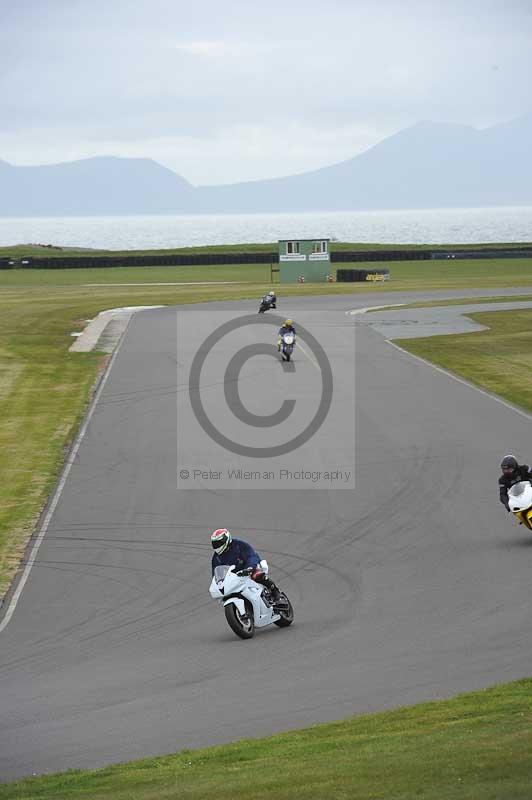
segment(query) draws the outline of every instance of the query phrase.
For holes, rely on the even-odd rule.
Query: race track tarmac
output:
[[[516,526],[498,501],[497,480],[500,457],[512,451],[525,460],[532,458],[530,419],[394,348],[368,324],[367,315],[349,316],[346,310],[385,302],[378,293],[367,296],[282,300],[278,313],[290,315],[322,341],[333,369],[338,402],[308,457],[329,466],[335,453],[339,467],[356,472],[355,488],[232,487],[205,480],[203,488],[183,489],[176,473],[184,458],[207,468],[220,461],[220,447],[205,436],[189,416],[188,362],[218,320],[212,308],[239,316],[256,312],[256,303],[246,301],[199,307],[182,323],[181,312],[171,308],[140,313],[130,323],[13,616],[0,635],[0,779],[88,767],[261,735],[479,688],[532,674],[532,538]],[[222,525],[252,542],[270,562],[272,574],[293,600],[296,621],[291,628],[260,630],[252,641],[237,640],[210,594],[210,530]],[[244,365],[240,374],[243,403],[254,413],[272,413],[292,390],[313,397],[317,365],[298,350],[291,372],[266,355],[257,355],[256,370]],[[214,361],[212,389],[223,391],[224,364]],[[421,296],[393,294],[389,302],[408,302]],[[349,402],[349,378],[354,369],[355,393]],[[300,418],[309,413],[302,400]]]

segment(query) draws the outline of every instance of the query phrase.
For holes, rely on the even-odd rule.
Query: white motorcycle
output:
[[[287,627],[293,622],[294,616],[292,605],[284,592],[280,592],[279,598],[273,603],[270,598],[269,591],[266,587],[254,581],[250,576],[252,569],[246,569],[236,573],[235,566],[220,565],[215,568],[209,591],[211,596],[223,605],[226,619],[233,632],[242,639],[249,639],[254,636],[255,628],[261,628],[273,624],[279,627]],[[267,573],[267,562],[261,561],[261,567]]]
[[[532,485],[530,481],[521,481],[509,488],[508,493],[508,502],[510,511],[514,514],[519,523],[524,525],[530,530],[532,530]]]

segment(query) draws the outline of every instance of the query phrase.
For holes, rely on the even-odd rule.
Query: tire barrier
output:
[[[504,258],[532,258],[532,248],[516,248],[518,247],[504,250],[494,248],[490,249],[470,250],[464,250],[460,251],[456,250],[437,251],[433,251],[431,255],[433,260],[454,259],[481,259]]]
[[[454,258],[459,259],[506,258],[532,258],[532,246],[522,246],[524,247],[506,248],[499,247],[471,249],[448,249],[400,250],[336,251],[331,252],[331,262],[347,262],[354,263],[358,262],[391,261],[407,261],[434,260]]]
[[[349,262],[351,263],[360,262],[418,260],[430,260],[432,256],[432,251],[428,250],[379,250],[373,251],[369,250],[363,251],[337,251],[331,252],[331,262]]]
[[[24,259],[26,268],[41,269],[103,268],[110,267],[182,266],[207,265],[244,264],[270,264],[274,261],[278,261],[278,254],[268,253],[241,253],[170,254],[162,255],[114,256],[39,257],[28,257]],[[16,266],[22,266],[21,262]]]

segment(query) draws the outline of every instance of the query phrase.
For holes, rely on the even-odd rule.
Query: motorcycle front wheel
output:
[[[279,627],[286,627],[293,623],[294,617],[293,606],[284,592],[280,592],[280,597],[275,606],[275,611],[280,615],[280,619],[273,623]]]
[[[226,619],[229,625],[235,634],[241,638],[246,639],[251,639],[254,635],[255,629],[253,615],[247,604],[246,605],[246,612],[242,616],[233,602],[224,607]]]

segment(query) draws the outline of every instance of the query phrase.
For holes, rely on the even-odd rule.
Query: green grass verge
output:
[[[463,305],[475,305],[487,303],[496,303],[511,302],[532,301],[532,295],[528,294],[520,294],[518,295],[507,295],[479,298],[471,298],[465,297],[446,300],[422,301],[401,305],[403,309],[423,308]]]
[[[489,328],[485,331],[412,339],[400,339],[395,342],[410,352],[433,362],[502,397],[532,412],[532,309],[475,313],[466,316]]]
[[[0,786],[0,800],[142,800],[203,800],[207,798],[303,800],[413,800],[530,800],[532,782],[532,680],[528,679],[446,700],[318,726],[273,737],[137,761],[96,771],[74,771]]]
[[[395,262],[388,265],[391,272],[391,280],[380,283],[358,284],[310,284],[307,290],[322,293],[339,291],[343,293],[375,291],[386,293],[392,291],[414,291],[440,289],[532,286],[532,259],[488,259],[467,261],[417,261]],[[172,267],[121,267],[55,270],[41,270],[21,269],[0,271],[0,292],[3,287],[83,285],[93,283],[139,283],[213,281],[217,282],[230,281],[260,284],[267,288],[270,282],[270,265],[228,265]],[[337,268],[375,268],[375,262],[340,264],[332,270],[335,275]],[[298,291],[305,287],[282,284],[283,293]]]
[[[78,286],[90,284],[181,282],[216,282],[233,281],[245,283],[270,283],[270,265],[254,264],[252,265],[225,265],[170,267],[115,267],[68,269],[54,270],[50,269],[19,269],[0,272],[0,286]]]

